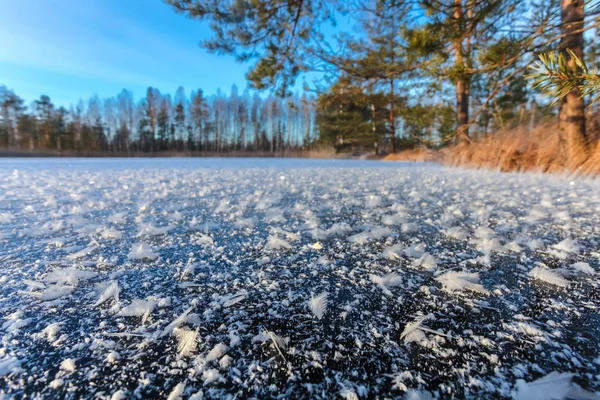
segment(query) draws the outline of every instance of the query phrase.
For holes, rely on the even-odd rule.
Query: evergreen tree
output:
[[[143,151],[153,151],[155,147],[157,113],[157,101],[158,97],[157,94],[160,95],[156,89],[149,87],[146,94],[146,98],[142,100],[140,107],[140,114],[139,128],[140,146]]]
[[[332,86],[329,92],[320,96],[317,101],[317,113],[316,120],[319,131],[319,140],[321,144],[332,146],[339,152],[372,149],[377,149],[382,144],[382,139],[387,132],[386,121],[387,112],[386,108],[387,102],[386,96],[381,94],[367,94],[360,88],[352,85],[348,78],[342,78]]]
[[[53,121],[54,113],[54,107],[48,95],[42,95],[39,99],[35,101],[35,109],[37,124],[37,129],[41,134],[39,146],[42,148],[50,148],[54,147],[52,141],[54,133],[54,125]]]
[[[406,63],[405,52],[406,44],[401,31],[406,22],[410,9],[407,2],[400,0],[376,0],[372,2],[366,2],[362,4],[363,14],[362,25],[368,39],[348,43],[350,47],[359,55],[355,61],[352,57],[343,64],[347,66],[344,70],[346,74],[352,73],[356,80],[363,81],[370,93],[375,91],[387,93],[388,99],[388,128],[392,153],[396,153],[397,109],[402,102],[397,95],[397,83],[412,67]]]
[[[160,109],[157,116],[157,135],[158,133],[157,142],[157,150],[160,151],[168,150],[169,137],[170,113],[169,111],[170,107],[169,101],[165,98],[161,98]]]
[[[129,152],[130,148],[131,137],[134,130],[134,107],[133,96],[131,92],[124,89],[119,94],[117,97],[119,126],[119,145],[120,149]]]
[[[23,114],[19,117],[18,124],[18,129],[21,134],[23,139],[23,143],[24,147],[30,151],[34,150],[37,139],[37,128],[35,118],[33,115],[27,114]]]
[[[19,135],[18,122],[23,113],[27,109],[24,105],[24,101],[12,91],[8,90],[3,84],[0,88],[0,145],[11,149],[16,146],[20,138]]]
[[[209,140],[209,130],[207,126],[209,111],[207,100],[203,97],[203,91],[200,89],[193,93],[192,96],[191,110],[192,126],[196,133],[196,139],[202,150],[206,150],[208,148]]]
[[[236,121],[236,128],[238,137],[237,138],[236,148],[239,150],[245,149],[246,141],[246,134],[248,119],[248,110],[246,102],[247,98],[248,97],[244,96],[239,99],[237,106]]]
[[[420,69],[436,81],[440,79],[454,87],[456,107],[456,118],[457,124],[456,137],[463,142],[469,142],[469,126],[473,122],[470,107],[471,88],[473,81],[482,75],[498,73],[516,62],[518,53],[523,43],[523,37],[516,35],[517,31],[510,28],[519,22],[523,5],[517,0],[493,0],[487,1],[465,0],[421,0],[419,3],[426,16],[426,21],[406,30],[406,35],[409,46],[409,53],[419,61]],[[499,79],[493,92],[508,79]],[[481,106],[487,108],[489,98]]]
[[[56,149],[60,152],[63,148],[63,143],[67,135],[66,120],[67,114],[67,110],[63,107],[59,107],[56,112],[54,120],[54,125],[55,123],[54,129],[56,141]]]
[[[183,102],[176,103],[174,114],[174,135],[177,141],[182,140],[185,138],[187,142],[186,125],[186,119],[184,107]]]

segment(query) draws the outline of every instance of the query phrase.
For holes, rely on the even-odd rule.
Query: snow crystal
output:
[[[600,397],[597,394],[591,393],[583,389],[572,381],[575,374],[567,373],[560,373],[555,371],[541,378],[531,382],[527,382],[518,379],[513,395],[514,400],[552,400],[575,399],[596,399]]]
[[[228,349],[224,344],[220,343],[219,343],[206,355],[205,360],[208,362],[216,360],[221,358],[225,354]]]
[[[99,275],[93,271],[88,271],[79,269],[75,267],[68,268],[56,268],[51,272],[42,280],[47,283],[54,283],[58,285],[66,285],[77,286],[79,283],[79,281],[83,281],[91,279]]]
[[[554,249],[568,253],[578,254],[580,250],[580,247],[576,241],[571,238],[567,238],[562,241],[552,246]]]
[[[171,392],[167,398],[167,400],[180,400],[182,397],[184,393],[185,389],[185,382],[181,382],[176,385]]]
[[[400,258],[400,257],[404,250],[404,245],[400,244],[399,244],[385,248],[382,254],[385,258],[392,260]]]
[[[204,380],[204,385],[207,385],[212,383],[218,380],[221,376],[218,370],[216,369],[208,369],[210,370],[205,370],[202,375],[202,379]]]
[[[120,288],[117,281],[111,281],[104,285],[102,285],[106,287],[105,288],[96,302],[94,306],[99,306],[112,298],[117,304],[119,301]]]
[[[413,265],[426,269],[432,269],[436,268],[437,264],[437,262],[436,258],[432,255],[428,253],[424,253],[423,255],[416,260],[413,261]]]
[[[65,359],[61,362],[60,367],[63,370],[69,372],[74,372],[76,369],[76,365],[74,360],[70,358],[66,358],[68,359]]]
[[[311,297],[309,303],[309,307],[311,311],[318,319],[322,319],[327,310],[328,304],[328,292],[324,292],[319,295]]]
[[[286,241],[275,236],[269,236],[267,243],[265,247],[266,251],[267,250],[291,249],[292,248],[291,244]]]
[[[569,281],[560,276],[556,273],[548,269],[543,267],[537,266],[530,271],[528,275],[533,279],[545,282],[554,285],[561,287],[566,287],[569,285]]]
[[[57,378],[50,382],[49,387],[53,389],[57,389],[64,385],[64,380],[61,378]]]
[[[178,343],[177,347],[177,351],[179,355],[184,357],[189,356],[197,350],[198,331],[193,331],[188,329],[180,328],[175,328],[173,332],[177,339]]]
[[[460,227],[452,227],[445,230],[444,234],[449,237],[458,240],[463,240],[467,238],[469,234],[466,230]]]
[[[572,268],[578,271],[586,274],[593,275],[595,274],[595,270],[586,262],[578,262],[570,265]]]
[[[436,281],[440,282],[445,290],[451,292],[467,290],[487,295],[491,294],[484,286],[479,283],[480,281],[479,274],[475,272],[453,271],[448,271],[435,278]]]
[[[131,249],[128,256],[129,259],[138,260],[148,259],[149,260],[155,260],[159,257],[158,253],[155,253],[150,245],[143,243],[134,244]]]
[[[149,317],[152,312],[157,305],[157,302],[153,300],[148,300],[134,299],[129,305],[123,308],[119,311],[118,315],[126,316],[130,317],[135,316],[142,316],[142,324],[144,324]]]

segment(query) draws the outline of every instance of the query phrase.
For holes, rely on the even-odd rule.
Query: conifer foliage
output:
[[[360,0],[351,2],[311,0],[262,0],[254,1],[166,0],[177,10],[191,17],[212,23],[214,35],[203,43],[207,49],[222,54],[231,54],[241,61],[254,60],[247,77],[256,88],[272,87],[283,95],[302,72],[309,70],[324,71],[330,85],[322,87],[318,110],[322,139],[340,145],[350,139],[362,147],[365,138],[377,131],[377,139],[367,139],[394,152],[400,141],[410,138],[422,143],[469,142],[495,131],[528,124],[531,128],[543,119],[546,111],[540,111],[536,91],[545,88],[538,83],[532,87],[526,85],[527,67],[537,60],[537,54],[561,47],[567,59],[571,59],[564,49],[571,45],[576,56],[583,59],[584,32],[596,32],[600,24],[598,7],[591,2],[585,6],[583,0],[534,0],[525,2],[517,0]],[[448,120],[433,120],[422,129],[411,124],[426,110],[434,114],[449,107],[454,111],[454,125],[449,127]],[[586,76],[572,76],[570,81],[564,81],[565,70],[548,78],[573,83],[560,86],[559,92],[585,82],[596,83],[593,73],[579,66]],[[352,93],[351,100],[357,110],[350,110],[345,102],[339,102],[337,111],[329,107],[333,98],[341,98],[341,93]],[[385,98],[385,118],[374,118],[378,111],[378,96]],[[582,114],[576,100],[568,100],[573,113]],[[585,124],[579,120],[578,127],[569,127],[574,138]],[[338,27],[336,20],[351,26],[350,30]],[[590,45],[595,46],[598,38],[590,34]],[[581,96],[590,96],[590,90],[585,90]]]

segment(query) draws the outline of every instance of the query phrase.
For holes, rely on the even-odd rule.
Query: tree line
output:
[[[240,94],[235,84],[228,95],[220,91],[212,96],[205,96],[201,90],[193,91],[188,98],[183,88],[179,88],[173,97],[154,88],[148,88],[145,97],[136,102],[131,91],[124,90],[115,97],[103,99],[95,96],[85,101],[79,100],[76,105],[68,107],[54,105],[48,95],[42,95],[29,106],[25,106],[25,101],[5,86],[0,86],[0,148],[16,151],[32,151],[47,150],[72,154],[93,154],[110,153],[122,155],[152,152],[206,152],[213,153],[237,151],[250,151],[278,153],[289,151],[305,151],[314,147],[317,142],[317,131],[315,123],[314,97],[308,94],[295,94],[284,99],[276,96],[261,96],[256,92],[245,91]]]
[[[271,88],[285,96],[303,71],[320,71],[327,77],[316,103],[321,138],[342,148],[349,143],[378,143],[392,152],[409,140],[427,144],[468,143],[492,132],[517,125],[532,126],[552,114],[559,114],[561,142],[568,148],[592,146],[597,140],[586,128],[586,119],[598,119],[598,108],[587,110],[576,88],[559,103],[560,112],[543,107],[548,103],[527,81],[528,69],[543,53],[559,50],[570,64],[574,64],[567,49],[591,65],[598,65],[600,3],[596,0],[227,0],[165,0],[177,11],[191,18],[210,22],[214,35],[201,44],[217,54],[228,54],[243,62],[252,62],[247,78],[254,89]]]

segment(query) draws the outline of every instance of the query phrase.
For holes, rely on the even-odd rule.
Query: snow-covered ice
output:
[[[167,398],[171,399],[254,398],[517,398],[599,398],[600,382],[600,181],[584,178],[442,168],[437,165],[323,160],[232,159],[4,160],[0,162],[0,396],[47,398]]]

